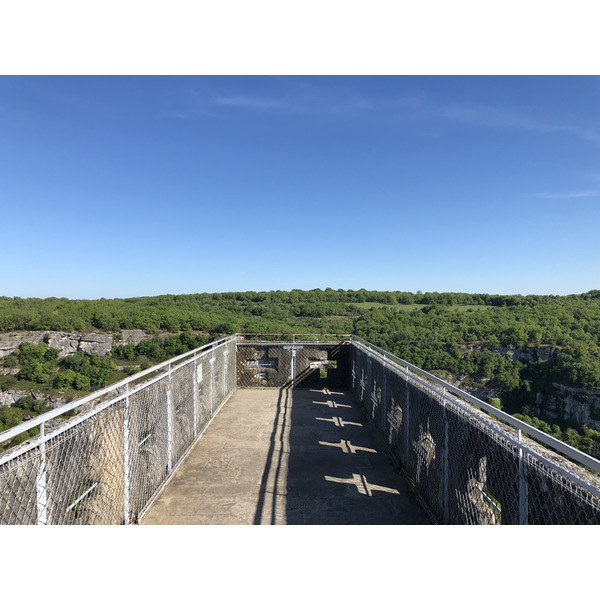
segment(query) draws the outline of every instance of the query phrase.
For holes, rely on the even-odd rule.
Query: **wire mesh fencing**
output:
[[[137,522],[212,418],[236,387],[235,338],[228,338],[183,355],[113,386],[108,393],[90,395],[89,401],[78,401],[83,412],[65,421],[57,416],[59,408],[36,419],[34,425],[40,426],[40,435],[0,454],[0,524],[125,524]],[[10,435],[10,431],[2,434],[4,440]]]
[[[504,422],[495,419],[453,393],[414,374],[401,360],[357,339],[317,341],[312,340],[240,341],[232,336],[172,359],[86,398],[36,418],[29,424],[0,434],[0,443],[30,427],[40,426],[40,435],[0,454],[0,524],[126,524],[138,521],[235,387],[296,385],[300,387],[350,386],[366,414],[436,523],[477,524],[600,524],[600,477],[556,452],[559,446],[547,448]],[[64,413],[75,403],[82,412],[65,420]]]
[[[242,387],[275,387],[279,388],[289,386],[303,388],[322,389],[326,387],[330,389],[347,389],[349,376],[349,342],[340,340],[326,341],[312,339],[302,340],[294,336],[294,340],[258,341],[239,341],[237,351],[237,386]]]
[[[437,523],[461,524],[600,524],[600,477],[568,460],[466,402],[434,387],[387,357],[354,340],[351,354],[351,387],[373,425],[387,444],[389,451],[411,483],[414,491]]]

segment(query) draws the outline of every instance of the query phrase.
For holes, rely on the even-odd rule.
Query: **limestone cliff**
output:
[[[21,343],[30,343],[35,344],[46,342],[50,347],[59,349],[59,358],[80,351],[88,353],[96,353],[104,356],[110,351],[113,345],[132,343],[136,344],[144,339],[148,339],[153,336],[141,330],[123,330],[117,341],[112,334],[102,333],[62,332],[52,331],[18,332],[0,333],[0,358],[12,353],[18,348]]]
[[[540,418],[551,417],[567,420],[573,420],[578,423],[587,425],[600,431],[600,390],[594,390],[570,387],[557,383],[552,383],[552,390],[536,393],[536,407]]]
[[[524,362],[535,362],[541,359],[545,361],[562,352],[562,350],[548,346],[531,346],[521,347],[505,346],[465,345],[461,347],[463,354],[476,350],[486,349],[492,352],[509,355],[512,359]]]

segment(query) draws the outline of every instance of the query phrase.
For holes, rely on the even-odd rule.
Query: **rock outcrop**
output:
[[[536,407],[540,418],[552,417],[568,421],[573,420],[578,423],[587,425],[600,431],[600,390],[594,390],[570,387],[557,383],[552,383],[552,389],[544,393],[536,393]]]
[[[103,355],[107,354],[112,347],[114,340],[112,334],[92,333],[41,331],[37,332],[13,332],[0,334],[0,358],[12,353],[23,343],[37,344],[45,341],[51,347],[59,350],[59,358],[80,351],[88,353],[94,352]]]
[[[14,404],[24,397],[31,396],[38,400],[42,400],[46,402],[51,409],[63,405],[68,401],[63,398],[50,396],[49,395],[24,391],[12,390],[0,390],[0,406],[6,405],[10,406]]]
[[[492,352],[503,354],[508,354],[512,359],[527,362],[535,362],[539,360],[548,360],[563,351],[557,348],[548,346],[532,347],[527,346],[523,347],[471,345],[461,347],[464,354],[476,350],[481,350],[486,349]]]
[[[112,334],[104,333],[61,332],[51,331],[27,332],[12,332],[0,334],[0,358],[12,353],[18,348],[21,343],[28,343],[37,344],[45,341],[50,347],[59,349],[59,358],[80,351],[88,353],[96,353],[104,356],[111,350],[112,346],[132,343],[136,344],[145,339],[151,339],[152,335],[141,330],[123,330],[117,340]]]
[[[23,397],[29,395],[28,393],[14,390],[6,390],[4,391],[0,390],[0,406],[6,405],[10,406],[19,401]]]

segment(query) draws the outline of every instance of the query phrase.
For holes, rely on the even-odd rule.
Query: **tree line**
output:
[[[20,374],[0,376],[0,384],[7,389],[11,377],[56,389],[86,391],[101,387],[114,376],[116,366],[124,367],[127,374],[174,356],[217,337],[233,333],[353,333],[424,369],[463,378],[465,385],[486,387],[498,392],[507,411],[525,415],[534,415],[536,393],[551,391],[553,382],[588,389],[600,389],[600,290],[567,296],[549,295],[501,295],[429,292],[425,293],[336,290],[328,289],[176,295],[119,299],[73,300],[62,298],[0,298],[0,331],[36,330],[103,331],[118,335],[122,329],[142,329],[156,336],[139,344],[116,345],[109,357],[92,357],[83,354],[59,360],[52,348],[20,348],[13,357],[5,357],[3,367],[18,363]],[[510,349],[541,349],[546,358],[539,360],[513,359]],[[578,424],[554,422],[564,432],[571,428],[588,438]],[[160,332],[173,334],[168,337],[156,337]]]
[[[464,306],[502,308],[524,311],[549,307],[579,304],[584,311],[589,302],[597,305],[600,300],[600,291],[593,290],[584,294],[568,296],[501,295],[429,292],[425,293],[338,290],[328,289],[304,291],[237,292],[210,294],[168,295],[121,299],[74,300],[63,298],[15,298],[0,297],[0,332],[17,331],[98,331],[117,332],[123,329],[140,329],[152,333],[162,330],[174,333],[182,331],[201,331],[226,334],[230,332],[256,329],[260,332],[287,332],[299,327],[315,330],[332,326],[327,317],[336,316],[348,319],[355,318],[364,312],[363,303],[375,303],[389,307],[412,306],[427,308]],[[517,342],[538,341],[536,331],[531,331],[532,340],[515,338]],[[345,332],[350,332],[352,324],[346,323]]]

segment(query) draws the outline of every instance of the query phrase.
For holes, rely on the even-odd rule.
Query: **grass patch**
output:
[[[419,310],[427,306],[436,306],[438,305],[418,304],[388,304],[376,302],[361,302],[359,303],[351,303],[352,306],[361,309],[382,308],[387,308],[396,311],[408,311]],[[457,304],[455,305],[439,305],[441,306],[445,306],[450,310],[458,312],[466,312],[470,310],[487,310],[494,307],[493,306],[483,305],[465,305]]]

